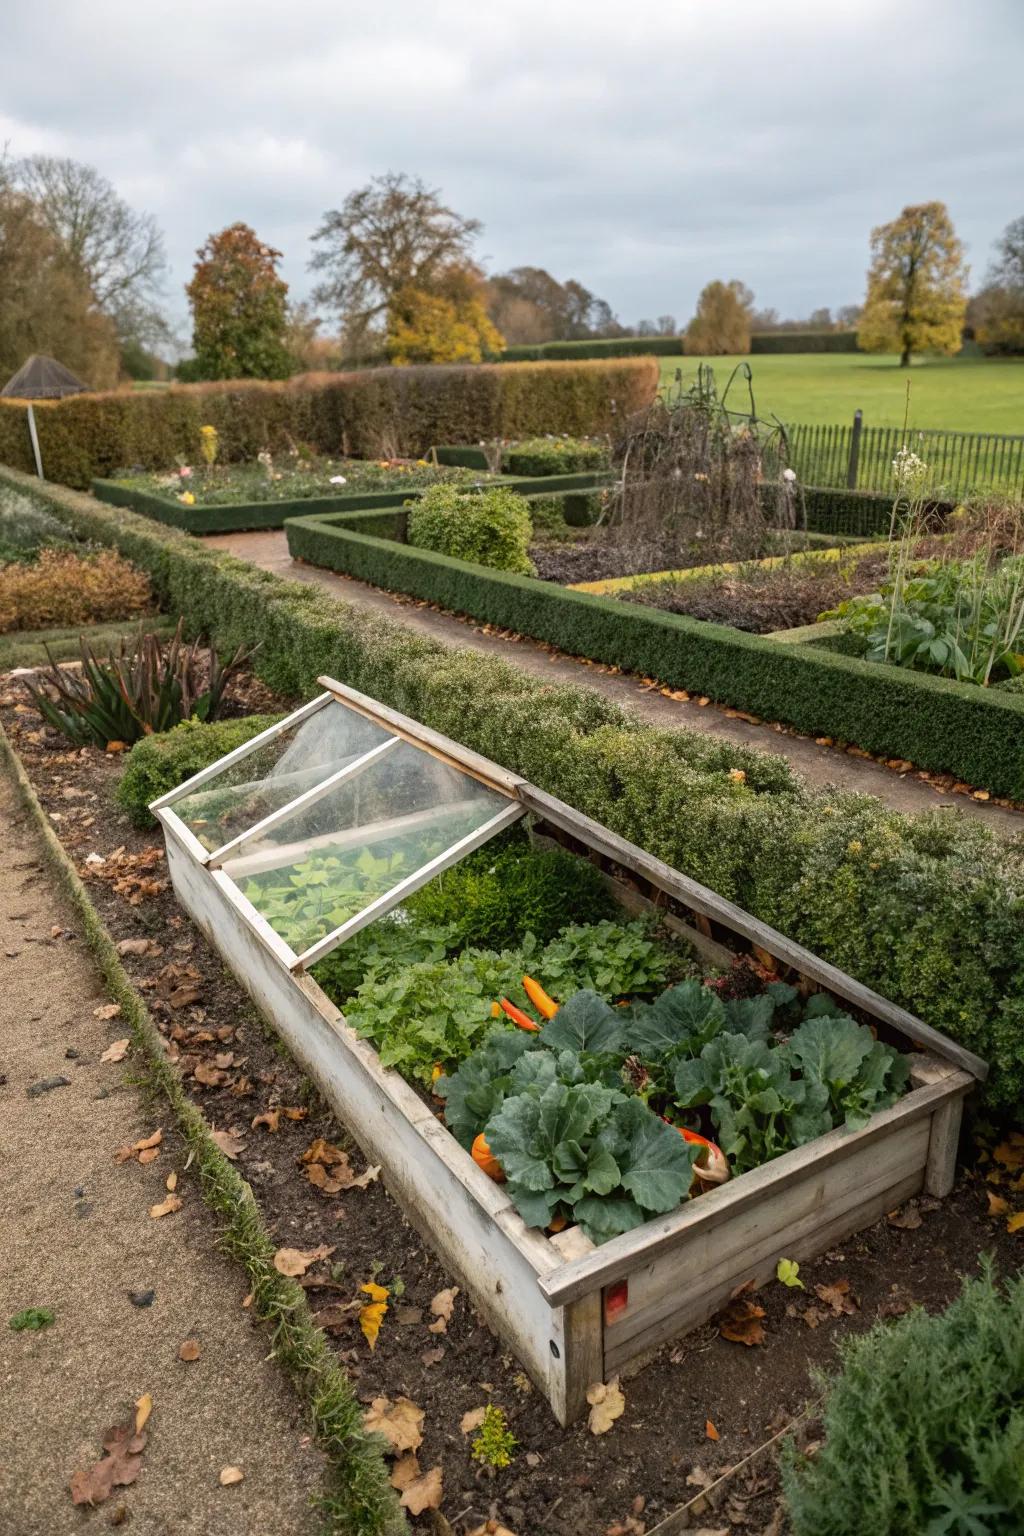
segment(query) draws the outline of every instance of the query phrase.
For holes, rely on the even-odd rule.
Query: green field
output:
[[[786,423],[849,424],[857,407],[863,411],[866,426],[902,426],[907,378],[911,384],[910,420],[912,427],[1024,435],[1024,359],[991,359],[973,356],[915,361],[909,370],[900,370],[896,357],[853,354],[783,354],[711,358],[719,391],[723,390],[736,363],[750,363],[758,414],[777,416]],[[696,375],[697,358],[659,358],[663,384],[672,380],[678,367],[687,381]],[[736,380],[729,395],[729,406],[745,410],[748,396],[740,378]]]

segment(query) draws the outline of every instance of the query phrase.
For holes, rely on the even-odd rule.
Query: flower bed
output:
[[[347,458],[305,458],[296,454],[275,458],[265,453],[258,462],[183,467],[163,473],[120,474],[112,478],[115,484],[150,495],[180,500],[182,504],[204,508],[244,503],[291,502],[342,495],[347,497],[367,492],[420,490],[435,483],[473,484],[490,477],[474,469],[430,465],[426,460],[363,460]]]
[[[409,1212],[460,1276],[482,1311],[519,1354],[563,1423],[581,1412],[588,1387],[630,1364],[655,1344],[709,1316],[743,1283],[765,1279],[779,1259],[818,1252],[922,1188],[940,1196],[950,1188],[961,1100],[985,1065],[920,1022],[738,910],[525,782],[365,697],[323,678],[329,693],[157,802],[174,889],[330,1099]],[[488,998],[523,963],[521,954],[487,963],[464,953],[458,996],[453,971],[426,977],[427,995],[380,996],[380,955],[343,1016],[310,974],[310,967],[352,963],[341,945],[528,810],[538,825],[605,859],[616,899],[645,907],[645,890],[668,899],[666,920],[711,960],[730,956],[722,938],[753,945],[772,978],[758,995],[727,1001],[694,979],[623,1012],[599,997],[654,991],[652,961],[615,946],[599,966],[586,928],[573,937],[579,958],[563,970],[562,1009],[523,978],[543,1025],[507,996],[500,1005],[523,1032],[488,1025]],[[704,1112],[739,1177],[694,1201],[684,1201],[708,1147],[679,1136],[654,1110]],[[421,1079],[431,1062],[456,1068],[441,1085],[449,1121],[463,1143],[482,1134],[508,1181],[499,1186],[461,1150],[417,1092],[382,1064],[386,1059]],[[429,788],[428,806],[410,798],[407,774],[396,820],[395,785],[378,776],[385,756]],[[927,1044],[937,1055],[908,1061],[850,1017],[837,1000],[853,1007],[885,1037]],[[457,808],[477,829],[468,833],[438,794],[437,761],[465,783]],[[246,759],[286,740],[278,777],[249,779]],[[355,779],[360,797],[355,828],[331,797]],[[308,741],[336,743],[313,776],[301,732]],[[550,946],[535,957],[546,979],[556,973]],[[401,986],[418,961],[390,972]],[[797,1002],[815,986],[828,989],[816,1002]],[[389,852],[402,834],[403,863]],[[251,883],[273,873],[272,890]]]

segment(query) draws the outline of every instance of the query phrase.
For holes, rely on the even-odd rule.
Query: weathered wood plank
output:
[[[519,798],[539,816],[571,834],[625,868],[632,870],[700,916],[714,919],[836,995],[898,1031],[910,1042],[925,1044],[936,1054],[949,1060],[983,1081],[989,1069],[982,1059],[883,997],[716,893],[685,876],[537,787],[523,782],[518,789]]]
[[[751,1279],[756,1287],[767,1283],[773,1276],[777,1258],[769,1256],[754,1266],[718,1283],[690,1304],[654,1321],[646,1332],[624,1342],[620,1348],[605,1348],[604,1377],[640,1370],[660,1345],[705,1323],[730,1300],[738,1285]],[[862,1202],[839,1218],[817,1225],[802,1237],[793,1239],[784,1256],[805,1261],[835,1245],[851,1232],[870,1226],[888,1211],[918,1193],[923,1185],[921,1169],[898,1184]]]
[[[555,1275],[541,1278],[540,1287],[553,1305],[563,1305],[588,1293],[596,1285],[606,1285],[629,1275],[664,1252],[690,1241],[697,1227],[709,1231],[733,1219],[741,1211],[803,1179],[811,1168],[823,1169],[854,1154],[860,1146],[879,1143],[911,1121],[930,1117],[936,1108],[962,1091],[963,1074],[954,1074],[944,1082],[917,1088],[889,1109],[877,1113],[865,1129],[851,1133],[843,1127],[755,1169],[672,1212],[603,1245],[590,1256],[565,1264]]]

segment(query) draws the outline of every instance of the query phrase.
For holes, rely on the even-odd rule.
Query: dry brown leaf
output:
[[[1010,1170],[1017,1170],[1024,1167],[1024,1133],[1015,1130],[1003,1141],[996,1146],[992,1154],[994,1160]]]
[[[232,1161],[237,1160],[243,1147],[243,1139],[239,1134],[231,1130],[211,1130],[211,1138],[222,1152],[226,1158]]]
[[[70,1488],[73,1503],[95,1505],[105,1501],[116,1486],[128,1486],[136,1480],[141,1466],[141,1458],[147,1442],[146,1434],[135,1432],[134,1419],[124,1424],[112,1427],[105,1432],[102,1443],[105,1454],[101,1460],[89,1468],[75,1473],[71,1479]]]
[[[285,1247],[277,1250],[274,1255],[273,1261],[275,1269],[283,1275],[294,1278],[305,1274],[308,1268],[313,1264],[329,1257],[335,1250],[334,1246],[321,1245],[313,1250],[299,1250]]]
[[[153,1401],[151,1394],[145,1393],[135,1403],[136,1412],[135,1419],[135,1434],[140,1435],[144,1429],[152,1411]]]
[[[121,1006],[116,1003],[109,1003],[93,1009],[93,1017],[104,1021],[108,1021],[119,1016],[121,1012]],[[108,1058],[105,1053],[101,1060],[114,1059],[120,1058]]]
[[[990,1190],[986,1192],[988,1200],[988,1216],[994,1216],[1005,1215],[1009,1209],[1008,1201]]]
[[[153,1147],[139,1151],[137,1161],[144,1166],[152,1162],[159,1157],[160,1153],[159,1147]]]
[[[443,1480],[441,1466],[435,1466],[406,1486],[401,1495],[400,1504],[409,1510],[414,1517],[426,1510],[439,1508],[443,1495]]]
[[[194,1339],[186,1339],[180,1344],[178,1352],[178,1357],[181,1361],[188,1362],[192,1362],[199,1359],[201,1351],[198,1341]]]
[[[416,1451],[422,1442],[422,1426],[425,1412],[405,1396],[400,1396],[393,1402],[385,1396],[373,1399],[364,1420],[367,1431],[379,1433],[385,1437],[392,1451],[397,1452]]]
[[[318,1163],[314,1163],[307,1166],[304,1170],[305,1175],[309,1182],[323,1194],[329,1196],[339,1193],[345,1186],[341,1178],[333,1177],[324,1166]]]
[[[178,1175],[176,1171],[172,1171],[167,1177],[165,1181],[165,1187],[167,1191],[172,1193],[176,1190],[178,1181]]]
[[[251,1121],[251,1128],[255,1129],[263,1125],[271,1133],[279,1132],[282,1109],[276,1108],[258,1115]]]
[[[299,1160],[303,1163],[318,1163],[328,1166],[348,1163],[348,1153],[319,1137],[310,1144]]]
[[[718,1441],[720,1438],[719,1433],[713,1421],[707,1419],[705,1427],[706,1438],[713,1441]]]
[[[174,1213],[182,1208],[182,1200],[174,1193],[168,1195],[164,1201],[150,1207],[149,1214],[151,1218],[158,1219]]]
[[[446,1332],[448,1323],[452,1318],[455,1300],[459,1292],[459,1287],[451,1287],[438,1292],[431,1301],[430,1308],[436,1320],[428,1326],[428,1331],[437,1334]]]
[[[840,1279],[831,1284],[818,1284],[814,1286],[815,1293],[821,1301],[831,1308],[833,1315],[854,1314],[859,1310],[859,1304],[851,1292],[849,1281],[845,1279]]]
[[[388,1298],[390,1293],[388,1289],[371,1281],[360,1285],[359,1290],[370,1297],[370,1301],[359,1310],[359,1321],[361,1330],[371,1350],[375,1349],[381,1325],[388,1308]]]
[[[911,1203],[903,1207],[887,1213],[886,1222],[894,1228],[905,1230],[915,1230],[921,1227],[923,1220],[922,1216],[916,1204]]]
[[[134,1146],[134,1150],[141,1152],[159,1146],[162,1141],[162,1129],[158,1129],[148,1137],[139,1140]]]
[[[221,1486],[229,1486],[236,1485],[242,1482],[244,1478],[244,1473],[243,1469],[237,1466],[226,1466],[221,1469],[219,1476],[219,1482]]]
[[[765,1309],[750,1300],[738,1297],[730,1302],[716,1317],[720,1337],[750,1347],[764,1344],[765,1334],[762,1319],[766,1316]]]
[[[1024,1211],[1015,1213],[1007,1218],[1006,1227],[1007,1232],[1011,1234],[1015,1234],[1024,1228]]]
[[[493,1519],[489,1519],[482,1524],[467,1533],[467,1536],[516,1536],[511,1530]]]
[[[114,1042],[101,1054],[100,1059],[101,1063],[117,1063],[122,1061],[126,1056],[130,1047],[130,1038],[125,1038]]]
[[[395,1461],[390,1480],[391,1485],[402,1492],[421,1476],[418,1460],[414,1452],[407,1452]]]
[[[308,1117],[310,1110],[306,1107],[289,1107],[285,1106],[280,1110],[286,1118],[294,1122],[302,1121]]]
[[[462,1417],[460,1424],[461,1432],[465,1435],[472,1433],[482,1425],[487,1411],[486,1405],[467,1412]]]
[[[446,1351],[444,1347],[438,1346],[426,1350],[422,1352],[420,1357],[423,1365],[428,1368],[439,1363],[444,1358]]]
[[[827,1321],[830,1314],[821,1308],[812,1304],[807,1306],[801,1315],[805,1325],[812,1329],[816,1329],[823,1322]]]
[[[596,1383],[587,1390],[587,1400],[591,1407],[588,1424],[591,1433],[597,1435],[608,1432],[615,1420],[623,1414],[625,1407],[625,1399],[619,1387],[617,1376],[607,1383]]]
[[[161,946],[152,939],[144,938],[127,938],[118,942],[116,947],[119,955],[152,956],[160,955],[163,951]]]
[[[193,1070],[193,1076],[196,1081],[205,1086],[214,1087],[223,1085],[226,1080],[226,1072],[217,1068],[208,1062],[200,1061]]]

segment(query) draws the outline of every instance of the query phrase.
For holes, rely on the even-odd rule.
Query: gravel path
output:
[[[7,1536],[72,1536],[127,1521],[134,1536],[248,1536],[260,1531],[302,1536],[318,1528],[309,1506],[322,1477],[322,1459],[306,1433],[303,1411],[287,1380],[267,1358],[267,1338],[249,1323],[243,1271],[215,1250],[216,1231],[160,1102],[148,1106],[133,1082],[132,1056],[120,1065],[100,1062],[101,1053],[126,1031],[94,1014],[106,1002],[96,972],[46,864],[35,832],[10,779],[0,771],[0,1431],[0,1530]],[[148,1392],[153,1399],[138,1480],[95,1509],[73,1507],[68,1481],[100,1458],[104,1430],[131,1417],[134,1402]],[[164,1128],[160,1154],[148,1164],[113,1162],[114,1150]],[[29,1307],[51,1307],[57,1320],[42,1332],[12,1331],[8,1319]],[[166,1179],[176,1170],[182,1209],[159,1220],[148,1209],[166,1198]],[[177,1353],[186,1338],[199,1341],[199,1359],[184,1364]],[[243,1469],[242,1482],[221,1487],[219,1475],[227,1465]],[[44,1091],[37,1086],[53,1078],[65,1081]]]
[[[204,542],[281,576],[323,586],[341,600],[380,611],[447,644],[498,655],[543,678],[590,686],[652,724],[668,728],[683,726],[786,758],[809,784],[871,794],[900,811],[914,813],[946,806],[980,819],[994,831],[1017,835],[1024,825],[1021,812],[995,803],[977,801],[965,794],[947,793],[910,773],[902,775],[870,759],[850,755],[808,737],[789,734],[767,723],[755,724],[721,708],[666,697],[656,689],[644,688],[638,678],[611,673],[525,638],[513,642],[470,621],[426,607],[417,600],[387,593],[345,576],[291,559],[283,530],[209,536]]]

